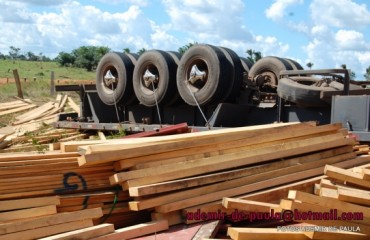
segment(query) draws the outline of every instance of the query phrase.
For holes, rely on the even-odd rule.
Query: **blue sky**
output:
[[[366,68],[370,66],[370,9],[366,0],[261,0],[181,0],[93,0],[89,1],[55,0],[0,0],[0,52],[7,55],[10,46],[19,47],[23,53],[30,51],[54,57],[61,51],[69,52],[83,45],[91,45],[106,46],[119,52],[128,47],[133,53],[142,48],[151,49],[174,50],[191,42],[205,43],[231,48],[244,58],[246,49],[253,49],[262,52],[263,56],[276,56],[296,59],[305,69],[308,62],[314,63],[313,68],[335,68],[345,64],[355,72],[358,79],[362,79]]]

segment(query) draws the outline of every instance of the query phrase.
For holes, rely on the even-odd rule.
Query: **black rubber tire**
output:
[[[139,57],[139,55],[135,53],[125,53],[125,55],[129,57],[133,64],[136,65],[137,61]]]
[[[127,105],[132,104],[136,99],[133,88],[132,81],[134,66],[132,62],[129,57],[122,53],[116,52],[112,52],[105,54],[99,62],[96,72],[96,86],[98,94],[103,103],[107,105],[115,105],[113,104]],[[113,84],[113,91],[111,88],[112,85],[107,85],[104,80],[104,77],[109,70],[118,79],[117,84]]]
[[[173,51],[167,51],[167,52],[173,59],[177,65],[178,65],[182,56],[179,52]]]
[[[156,98],[159,105],[164,106],[168,106],[174,103],[180,97],[176,88],[176,77],[177,65],[171,56],[167,52],[159,50],[151,50],[143,53],[139,58],[136,64],[133,75],[133,86],[135,94],[140,103],[148,107],[152,107],[156,105]],[[159,81],[156,87],[156,96],[151,88],[145,86],[143,76],[147,69],[151,69],[151,72],[155,72],[159,77]]]
[[[248,75],[251,68],[252,68],[253,64],[251,61],[246,58],[242,57],[240,57],[240,59],[242,64],[243,70],[244,68],[244,73],[246,73]]]
[[[229,84],[228,89],[225,95],[221,100],[223,102],[235,102],[236,98],[240,95],[241,88],[243,81],[243,68],[240,57],[232,50],[228,48],[223,47],[219,47],[226,57],[229,62],[230,66],[233,70],[232,73],[228,79],[227,79]]]
[[[279,80],[279,83],[277,88],[277,92],[278,96],[284,99],[297,104],[298,105],[308,107],[320,107],[329,106],[329,102],[327,102],[320,98],[321,91],[331,91],[336,90],[335,88],[328,86],[323,87],[313,86],[317,81],[321,80],[321,79],[310,77],[293,77],[287,78],[287,77]]]
[[[285,70],[293,70],[292,66],[285,59],[277,57],[272,56],[268,56],[261,59],[256,62],[252,67],[249,72],[249,79],[254,79],[256,76],[266,74],[272,73],[276,79],[272,79],[271,86],[275,88],[278,84],[278,82],[280,71]]]
[[[197,106],[197,102],[201,106],[218,103],[227,92],[227,88],[228,84],[227,79],[232,72],[232,70],[224,53],[218,48],[212,45],[200,44],[196,44],[187,50],[182,57],[179,64],[177,74],[177,87],[181,97],[186,103],[192,106]],[[205,71],[207,79],[203,86],[196,87],[187,82],[190,77],[191,68],[195,65],[202,71]],[[197,101],[194,101],[193,94]]]
[[[291,65],[293,71],[294,70],[304,70],[302,66],[297,62],[294,60],[287,58],[283,58]]]

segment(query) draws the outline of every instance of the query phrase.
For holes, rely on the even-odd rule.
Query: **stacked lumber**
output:
[[[7,200],[24,199],[45,196],[52,196],[56,194],[60,196],[60,203],[57,208],[58,213],[101,207],[104,215],[100,218],[94,221],[95,225],[103,222],[116,224],[117,227],[123,227],[148,221],[150,221],[150,215],[147,211],[131,212],[128,206],[129,197],[128,192],[118,191],[117,187],[111,186],[108,177],[114,174],[113,163],[107,163],[91,166],[79,167],[77,159],[79,155],[75,152],[63,153],[59,151],[48,151],[40,153],[36,152],[20,153],[12,153],[0,154],[0,200]]]
[[[287,219],[283,217],[268,228],[254,227],[229,227],[228,234],[232,239],[247,239],[252,236],[259,239],[278,239],[292,237],[299,239],[368,239],[370,234],[370,182],[366,176],[369,169],[370,164],[365,164],[348,170],[330,165],[326,165],[324,170],[325,176],[315,180],[314,188],[309,192],[287,189],[288,193],[280,201],[280,203],[272,203],[259,201],[255,201],[238,198],[224,198],[222,203],[224,208],[236,211],[243,212],[246,216],[251,213],[261,212],[264,213],[278,212],[282,213],[287,212],[291,214],[291,218]],[[249,220],[249,224],[254,221]]]
[[[57,207],[60,203],[58,196],[52,196],[48,197],[44,197],[24,199],[0,201],[0,238],[5,240],[32,239],[40,238],[63,233],[68,234],[72,233],[65,233],[76,230],[88,232],[93,225],[93,220],[102,217],[103,214],[101,209],[97,208],[70,212],[68,213],[57,213]],[[110,233],[114,231],[113,225],[109,224],[111,226],[101,225],[95,226],[95,228],[105,228],[104,232],[100,231],[100,234],[96,233],[89,236],[96,237]],[[60,238],[52,237],[51,239],[62,239]]]
[[[34,104],[32,104],[32,102],[28,100],[25,100],[21,99],[23,100],[18,100],[1,103],[0,104],[0,117],[3,116],[20,112],[31,109],[36,107],[36,105]]]
[[[129,201],[129,208],[134,211],[149,210],[153,212],[154,220],[165,219],[172,225],[184,222],[184,217],[188,216],[191,211],[207,205],[206,212],[210,209],[217,209],[223,197],[233,197],[287,184],[322,175],[323,170],[326,164],[347,168],[362,164],[370,161],[370,157],[358,157],[352,148],[356,141],[352,138],[346,138],[348,132],[339,124],[317,126],[313,123],[290,123],[217,130],[212,131],[142,139],[134,139],[130,142],[105,143],[78,147],[81,157],[78,159],[80,166],[92,166],[109,162],[113,162],[117,173],[110,177],[111,185],[120,185],[124,191],[128,191],[133,200]],[[186,219],[189,224],[195,220]]]

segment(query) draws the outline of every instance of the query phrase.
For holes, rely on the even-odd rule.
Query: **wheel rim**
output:
[[[208,80],[208,74],[209,70],[207,65],[205,61],[201,59],[193,59],[195,60],[189,62],[186,69],[186,83],[191,92],[195,93],[198,92],[204,87]]]
[[[154,65],[152,64],[149,64],[143,68],[146,69],[143,73],[141,79],[141,87],[144,93],[148,94],[153,94],[158,88],[160,81],[160,76],[158,68]]]
[[[276,76],[273,72],[267,71],[262,73],[256,76],[254,80],[258,86],[260,86],[264,88],[272,88],[276,87],[278,82]]]
[[[118,80],[119,78],[117,69],[113,66],[109,66],[103,71],[103,75],[102,77],[103,79],[102,84],[102,88],[106,93],[111,94],[116,90],[118,84]]]

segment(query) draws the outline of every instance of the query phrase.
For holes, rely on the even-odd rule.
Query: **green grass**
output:
[[[78,80],[90,80],[94,81],[95,77],[95,72],[89,72],[82,68],[60,67],[58,63],[54,62],[49,62],[10,60],[0,60],[0,81],[8,78],[11,82],[7,84],[0,84],[0,103],[10,98],[17,95],[17,90],[13,80],[14,79],[13,70],[17,68],[21,83],[24,97],[35,101],[41,102],[51,97],[50,94],[50,86],[51,72],[53,72],[56,84],[59,80],[66,80],[70,83],[78,82]]]

